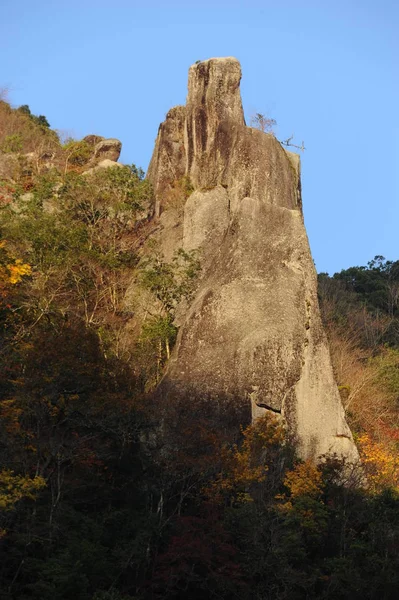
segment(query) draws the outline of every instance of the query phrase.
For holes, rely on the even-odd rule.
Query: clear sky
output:
[[[147,168],[158,126],[171,106],[185,103],[188,68],[193,62],[215,56],[235,56],[242,62],[242,96],[247,119],[254,111],[265,113],[277,121],[277,137],[284,140],[293,133],[299,145],[304,139],[306,150],[302,155],[303,193],[305,220],[317,271],[335,272],[353,265],[364,265],[378,253],[392,260],[399,260],[399,149],[399,0],[201,0],[112,0],[0,0],[0,87],[8,87],[13,105],[28,104],[34,114],[45,114],[53,128],[67,131],[78,138],[90,133],[119,138],[123,143],[122,161]]]

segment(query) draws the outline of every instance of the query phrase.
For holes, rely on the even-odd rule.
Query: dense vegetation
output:
[[[149,392],[160,377],[176,335],[174,312],[181,299],[191,295],[200,266],[196,256],[180,252],[167,264],[156,246],[147,245],[151,224],[142,218],[142,208],[151,198],[151,189],[136,166],[83,173],[91,154],[83,142],[61,143],[44,118],[34,117],[24,108],[16,111],[0,103],[0,159],[7,157],[2,175],[0,267],[1,387],[0,396],[0,599],[5,600],[132,600],[161,599],[384,599],[397,598],[399,587],[399,471],[398,450],[399,344],[399,265],[378,257],[367,266],[349,269],[333,276],[320,274],[320,299],[340,391],[363,458],[363,470],[330,458],[320,465],[299,461],[284,437],[284,428],[271,416],[239,430],[238,405],[171,400],[168,406],[152,402]]]
[[[349,268],[329,277],[325,274],[319,274],[319,293],[323,318],[329,338],[335,373],[342,397],[352,428],[356,432],[365,433],[396,454],[396,443],[399,436],[398,404],[399,398],[399,261],[389,261],[377,255],[367,266]]]

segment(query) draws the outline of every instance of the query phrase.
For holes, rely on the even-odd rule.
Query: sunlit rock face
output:
[[[241,67],[235,58],[213,58],[196,64],[189,69],[187,106],[172,108],[160,128],[148,174],[156,193],[156,211],[161,223],[159,242],[169,257],[179,247],[200,252],[203,267],[196,294],[180,316],[178,339],[165,376],[157,390],[166,402],[169,395],[187,396],[187,402],[195,402],[196,395],[218,402],[226,398],[246,402],[254,419],[268,410],[280,414],[304,458],[334,453],[356,460],[357,452],[347,424],[332,370],[328,348],[320,317],[317,296],[317,281],[303,220],[301,200],[299,156],[286,151],[273,135],[246,126],[240,96]],[[176,180],[186,176],[195,189],[179,212],[164,200]]]
[[[119,140],[111,138],[112,139],[104,139],[95,144],[94,149],[94,156],[93,160],[97,162],[102,161],[107,159],[115,162],[118,161],[121,152],[122,144]]]

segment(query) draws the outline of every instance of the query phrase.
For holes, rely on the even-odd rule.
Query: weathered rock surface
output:
[[[333,375],[329,353],[319,314],[316,276],[303,221],[301,201],[299,156],[286,152],[274,136],[245,126],[239,87],[242,69],[235,58],[217,58],[198,63],[190,67],[187,105],[170,110],[160,129],[148,174],[156,193],[158,214],[163,228],[158,235],[161,244],[171,256],[173,250],[182,247],[187,250],[198,249],[202,257],[203,273],[195,296],[183,315],[177,343],[159,391],[166,401],[170,394],[187,395],[187,402],[195,402],[195,394],[219,400],[226,398],[246,401],[255,418],[267,410],[281,414],[303,457],[335,453],[356,460],[357,453],[344,413]],[[195,190],[187,200],[182,218],[169,207],[166,198],[175,181],[184,175],[188,176]]]
[[[94,146],[105,139],[104,137],[93,134],[88,134],[90,135],[85,136],[82,141],[83,141],[90,145],[90,146]]]
[[[93,173],[99,170],[104,169],[117,167],[118,168],[123,168],[124,165],[115,161],[108,159],[104,159],[99,162],[95,167],[90,167],[92,168],[88,169],[81,174],[86,175],[88,175]]]
[[[161,198],[165,201],[171,188],[173,182],[177,181],[184,176],[186,169],[184,138],[185,118],[186,110],[184,106],[178,106],[173,108],[167,113],[165,121],[159,127],[154,153],[147,172],[147,177],[153,182],[156,201],[155,212],[157,217],[160,215],[161,207]]]
[[[106,159],[116,162],[119,158],[121,152],[122,144],[119,140],[110,138],[111,139],[104,139],[95,144],[94,149],[94,153],[93,160],[97,162],[102,161]]]
[[[0,178],[13,180],[18,173],[19,169],[18,158],[15,154],[4,154],[0,152]]]

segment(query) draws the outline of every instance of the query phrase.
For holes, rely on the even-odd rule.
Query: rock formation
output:
[[[169,394],[191,395],[187,401],[194,402],[193,393],[215,399],[228,398],[245,399],[255,418],[268,410],[281,414],[303,457],[315,457],[332,452],[356,460],[357,452],[347,424],[332,370],[328,348],[319,313],[316,274],[310,252],[302,215],[299,156],[286,151],[274,136],[245,125],[239,87],[241,76],[240,64],[235,58],[213,58],[190,67],[187,104],[170,110],[160,127],[148,173],[156,194],[156,213],[162,226],[159,241],[167,257],[180,246],[187,250],[198,249],[201,254],[203,269],[196,294],[180,320],[179,336],[165,376],[160,385],[160,392],[166,400]],[[180,212],[167,204],[168,194],[183,176],[188,177],[194,189]]]
[[[87,176],[85,175],[90,175],[99,170],[117,167],[118,168],[122,168],[125,166],[121,163],[120,163],[113,161],[109,159],[105,159],[101,161],[95,166],[83,171],[82,175]]]
[[[93,156],[91,160],[92,163],[98,163],[105,160],[109,160],[113,162],[117,162],[120,156],[122,147],[122,143],[117,139],[112,138],[106,139],[101,136],[90,134],[83,138],[83,140],[88,145],[93,147]]]
[[[97,143],[94,148],[94,160],[101,161],[107,159],[117,162],[119,158],[121,151],[122,145],[120,141],[116,139],[105,139]]]

